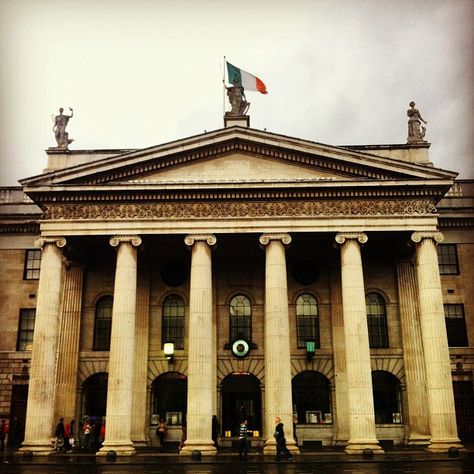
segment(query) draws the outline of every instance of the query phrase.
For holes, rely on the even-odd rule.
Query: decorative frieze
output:
[[[292,201],[270,202],[213,202],[179,203],[133,204],[49,204],[45,206],[45,219],[50,220],[96,220],[163,219],[226,218],[289,217],[364,216],[429,215],[437,212],[433,203],[429,200],[376,200],[332,201]]]

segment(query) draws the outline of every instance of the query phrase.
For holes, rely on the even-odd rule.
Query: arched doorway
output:
[[[164,418],[168,426],[178,425],[181,426],[186,419],[187,403],[187,380],[186,376],[178,372],[166,372],[155,379],[152,385],[152,414],[151,425],[157,425],[160,418]]]
[[[400,383],[397,377],[386,371],[378,370],[372,372],[372,380],[374,404],[375,420],[375,424],[383,424],[402,423],[401,390]]]
[[[89,377],[83,384],[83,408],[82,415],[94,419],[101,419],[106,416],[107,391],[108,379],[108,374],[103,372],[101,373],[97,373]]]
[[[248,429],[252,431],[256,430],[261,432],[261,396],[260,381],[254,375],[250,374],[233,373],[226,376],[221,385],[222,399],[222,435],[227,431],[231,431],[233,437],[238,434],[240,418],[246,417],[248,421]]]

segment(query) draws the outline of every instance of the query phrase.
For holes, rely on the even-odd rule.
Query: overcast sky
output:
[[[431,142],[430,155],[435,166],[460,172],[460,178],[474,178],[474,137],[473,50],[474,0],[307,0],[194,0],[190,1],[140,0],[0,0],[0,185],[18,185],[16,180],[41,173],[46,166],[45,148],[56,145],[52,128],[59,107],[75,109],[67,130],[74,141],[69,149],[146,147],[223,127],[223,58],[261,78],[267,86],[269,95],[249,92],[251,127],[334,145],[406,143],[407,131],[406,109],[412,99],[428,124],[426,138]]]

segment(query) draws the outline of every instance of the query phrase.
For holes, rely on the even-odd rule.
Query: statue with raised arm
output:
[[[426,133],[426,127],[422,126],[421,123],[427,124],[427,122],[422,118],[420,113],[415,107],[415,102],[411,101],[409,105],[410,105],[410,109],[408,109],[407,114],[409,118],[408,123],[408,134],[407,143],[425,142],[424,138]]]
[[[225,86],[227,91],[227,95],[232,108],[230,111],[226,112],[226,115],[239,116],[245,115],[249,108],[250,104],[246,99],[243,87],[234,82],[234,85],[230,87]]]
[[[68,145],[74,140],[68,138],[68,134],[66,131],[66,127],[68,123],[69,119],[73,117],[73,108],[68,108],[71,112],[70,116],[63,114],[63,108],[58,109],[60,113],[55,117],[55,121],[53,129],[57,143],[58,147],[59,148],[68,150]]]

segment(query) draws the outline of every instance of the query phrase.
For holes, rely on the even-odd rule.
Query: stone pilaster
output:
[[[290,244],[292,238],[287,234],[264,234],[259,238],[260,242],[265,248],[266,261],[265,268],[265,310],[264,333],[265,367],[265,429],[266,439],[264,449],[265,454],[274,453],[276,449],[275,440],[273,436],[275,424],[275,417],[280,417],[284,425],[285,435],[288,449],[293,453],[300,453],[293,436],[293,419],[291,382],[290,339],[286,261],[285,246]]]
[[[436,247],[436,243],[443,241],[443,235],[438,232],[416,232],[412,235],[412,239],[416,244],[416,258],[421,330],[426,371],[427,391],[429,418],[431,437],[427,450],[433,452],[445,452],[451,447],[462,448],[457,432],[450,360],[445,321],[443,302]]]
[[[148,268],[142,268],[138,275],[137,301],[136,310],[135,337],[135,350],[133,392],[132,436],[132,440],[135,447],[143,447],[148,445],[148,434],[146,428],[148,424],[147,408],[147,373],[148,351],[149,327],[149,302],[150,280],[149,272]]]
[[[62,237],[41,237],[34,244],[42,248],[42,255],[40,275],[38,288],[36,314],[31,363],[25,433],[25,438],[20,451],[31,451],[36,454],[49,454],[52,450],[51,438],[53,434],[54,414],[56,360],[57,353],[60,315],[62,263],[62,253],[60,249],[66,245],[66,240]]]
[[[347,391],[347,375],[345,353],[344,324],[342,303],[340,267],[339,261],[332,266],[330,276],[332,327],[333,352],[335,376],[336,381],[335,386],[336,413],[333,421],[336,429],[335,440],[335,445],[347,445],[349,437],[349,422]]]
[[[199,235],[188,235],[185,239],[185,244],[191,247],[192,254],[191,259],[189,317],[188,379],[187,418],[187,439],[180,454],[191,455],[193,450],[199,450],[204,455],[213,455],[217,452],[212,440],[212,418],[214,407],[213,400],[216,382],[215,377],[215,333],[213,329],[212,276],[211,246],[216,243],[216,238],[212,235]]]
[[[56,381],[56,419],[63,417],[66,423],[75,418],[75,409],[77,385],[77,377],[79,353],[79,347],[81,316],[84,268],[82,264],[75,262],[67,262],[63,289],[62,306],[62,314],[60,324]]]
[[[347,386],[349,425],[349,440],[345,450],[347,454],[362,454],[365,449],[371,449],[374,454],[384,454],[376,437],[369,343],[362,262],[360,246],[368,240],[364,233],[341,233],[336,236],[336,242],[341,245],[341,273],[342,295],[346,360]]]
[[[427,445],[430,437],[426,389],[426,376],[419,314],[418,297],[418,291],[415,268],[411,261],[406,260],[398,262],[397,267],[398,290],[401,326],[403,345],[404,361],[407,391],[407,418],[405,422],[408,426],[407,440],[409,445]]]
[[[110,347],[106,418],[106,432],[104,444],[97,455],[106,455],[108,451],[113,450],[120,456],[134,455],[135,451],[131,438],[132,418],[132,400],[134,375],[136,302],[137,296],[137,247],[142,243],[139,236],[115,236],[110,239],[110,243],[113,247],[117,247],[117,255],[112,316],[111,342]]]

